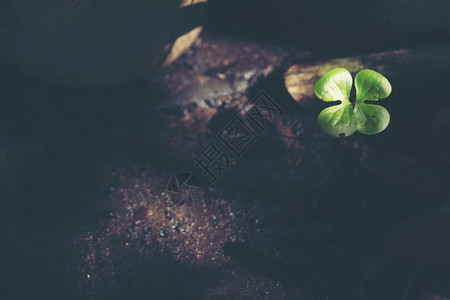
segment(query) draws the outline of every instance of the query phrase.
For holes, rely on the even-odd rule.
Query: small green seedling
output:
[[[356,94],[356,101],[352,103],[349,99],[352,86],[352,77],[348,70],[344,68],[337,68],[330,71],[319,79],[315,85],[314,90],[317,97],[327,102],[340,101],[340,104],[326,108],[318,115],[318,123],[320,128],[330,135],[337,137],[351,136],[355,131],[365,134],[376,134],[386,129],[390,121],[390,116],[387,110],[382,106],[366,103],[364,101],[377,101],[385,98],[390,95],[392,88],[388,80],[382,75],[372,70],[364,70],[359,72],[355,78]]]

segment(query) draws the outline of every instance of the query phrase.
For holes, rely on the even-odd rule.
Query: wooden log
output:
[[[321,103],[314,94],[314,85],[318,79],[332,69],[339,67],[343,67],[347,69],[354,75],[358,72],[364,69],[372,69],[384,75],[389,79],[393,77],[399,77],[413,73],[423,76],[430,73],[437,74],[446,74],[450,69],[450,43],[444,43],[442,44],[432,45],[403,49],[393,50],[362,55],[317,62],[312,64],[295,64],[288,69],[285,74],[285,84],[290,94],[297,102],[303,106],[309,107],[312,105]]]

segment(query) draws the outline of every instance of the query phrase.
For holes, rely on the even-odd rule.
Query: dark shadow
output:
[[[322,1],[302,1],[284,0],[278,1],[262,0],[210,0],[209,20],[207,24],[207,29],[213,31],[250,39],[260,40],[272,43],[312,48],[317,52],[339,55],[372,51],[411,45],[448,41],[450,36],[448,18],[443,14],[439,13],[440,9],[449,8],[445,0],[437,1],[432,8],[426,1],[415,1],[411,3],[388,1],[351,0],[337,1],[328,0]],[[408,18],[408,22],[396,21]]]
[[[66,270],[74,250],[72,244],[75,235],[80,229],[94,226],[110,216],[103,208],[109,192],[109,174],[120,166],[136,164],[140,166],[150,165],[156,168],[179,168],[167,149],[167,145],[163,138],[168,126],[163,118],[153,111],[154,104],[165,97],[164,93],[143,82],[108,89],[94,90],[79,90],[63,89],[33,81],[18,74],[3,64],[0,70],[1,85],[0,114],[1,165],[0,170],[0,214],[2,237],[0,257],[1,278],[7,277],[7,287],[13,296],[19,291],[25,292],[35,299],[40,299],[38,295],[49,295],[44,298],[79,299],[76,285],[71,273]]]
[[[297,253],[288,257],[288,260],[281,261],[264,254],[257,250],[243,243],[229,243],[224,246],[224,250],[225,254],[234,258],[241,265],[257,273],[289,286],[295,286],[307,291],[312,296],[319,296],[342,300],[347,299],[355,299],[362,300],[367,299],[365,293],[362,279],[356,268],[340,257],[338,253],[334,253],[331,247],[324,245],[312,240],[303,239],[303,244],[299,242],[297,237],[289,236],[286,240],[281,240],[281,245],[285,246],[286,243],[292,243],[289,249],[298,251]],[[321,280],[315,280],[315,278],[321,278]]]

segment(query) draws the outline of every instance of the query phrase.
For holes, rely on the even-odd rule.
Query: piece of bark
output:
[[[406,75],[416,74],[420,76],[431,73],[436,74],[448,72],[450,65],[450,43],[387,51],[336,59],[309,64],[297,64],[290,67],[285,74],[285,84],[290,94],[297,102],[303,106],[309,107],[321,103],[314,94],[314,86],[317,80],[331,70],[335,68],[342,67],[347,69],[354,75],[358,72],[364,69],[372,69],[384,75],[389,79],[393,77],[399,77]]]
[[[169,53],[163,65],[166,66],[170,64],[174,61],[190,47],[193,43],[199,36],[203,30],[203,26],[198,26],[186,33],[185,32],[181,32],[183,35],[178,38],[173,44]],[[205,14],[204,8],[203,10],[196,9],[194,6],[194,11],[192,8],[190,12],[181,14],[191,19],[191,21],[196,22],[201,19],[201,15]],[[208,0],[183,0],[179,7],[180,8],[192,7],[193,5],[201,3],[206,3]],[[189,22],[189,20],[186,22],[185,23]]]

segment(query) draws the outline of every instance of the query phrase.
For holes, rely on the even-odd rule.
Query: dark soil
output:
[[[282,75],[290,59],[308,59],[308,52],[206,35],[186,54],[153,82],[142,82],[113,89],[82,91],[60,89],[31,81],[2,66],[0,125],[1,238],[0,247],[0,299],[375,299],[399,299],[415,262],[389,259],[381,250],[384,235],[393,227],[413,216],[440,208],[447,200],[450,177],[450,122],[439,115],[449,108],[445,74],[390,78],[395,91],[384,103],[393,117],[388,130],[376,136],[355,135],[345,139],[334,139],[321,132],[316,123],[318,111],[302,109],[290,97],[284,88]],[[260,133],[260,139],[215,183],[210,182],[192,160],[261,90],[265,90],[286,112],[271,123],[268,132]],[[181,170],[196,173],[203,183],[204,195],[191,205],[175,205],[165,188],[168,180]]]

